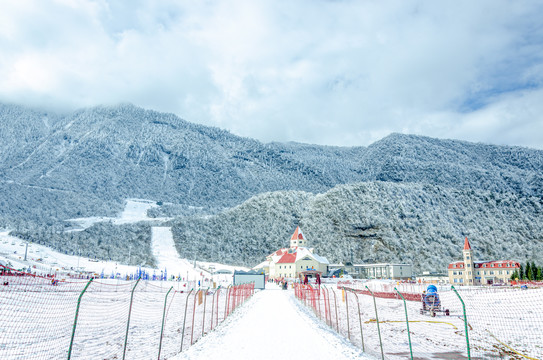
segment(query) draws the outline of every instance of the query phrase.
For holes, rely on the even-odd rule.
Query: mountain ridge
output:
[[[0,159],[0,227],[13,228],[21,234],[45,242],[51,242],[47,235],[69,226],[64,221],[69,218],[93,216],[112,216],[121,211],[126,198],[140,198],[152,200],[165,205],[152,210],[153,216],[164,216],[192,219],[202,215],[217,216],[249,201],[260,194],[290,192],[301,192],[317,198],[337,188],[363,183],[403,184],[408,187],[437,187],[459,191],[465,196],[487,192],[498,198],[507,198],[511,206],[519,206],[527,209],[531,224],[541,222],[540,213],[522,203],[527,198],[543,199],[543,151],[515,146],[501,146],[394,133],[366,147],[340,147],[293,143],[262,143],[256,140],[237,136],[221,129],[191,123],[175,115],[143,109],[130,104],[90,108],[59,114],[12,105],[0,104],[0,138],[3,150]],[[307,218],[284,207],[283,211],[292,215],[276,214],[277,218],[289,222],[296,222]],[[108,227],[103,226],[91,234],[105,239]],[[405,190],[402,201],[413,201],[416,197]],[[70,241],[60,235],[53,243],[66,245]],[[135,231],[141,242],[147,231]],[[246,261],[250,256],[240,254],[239,262]],[[458,228],[450,236],[460,236],[462,230]],[[95,254],[104,254],[104,248],[96,248]],[[386,187],[378,187],[382,192],[393,191]],[[482,214],[492,217],[492,213],[476,210]],[[363,206],[358,209],[353,205],[353,211],[364,211]],[[534,234],[531,239],[541,241]]]

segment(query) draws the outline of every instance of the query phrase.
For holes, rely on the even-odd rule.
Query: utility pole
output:
[[[25,251],[24,260],[26,263],[27,259],[28,243],[28,241],[24,242],[26,243]]]

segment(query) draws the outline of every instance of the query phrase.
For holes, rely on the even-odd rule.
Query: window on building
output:
[[[466,259],[468,259],[469,261],[470,257],[469,254],[468,256],[467,254]]]
[[[471,267],[471,264],[467,264],[467,267]]]
[[[459,280],[460,283],[463,283],[463,279],[461,277]]]
[[[477,275],[480,275],[480,271],[477,271]]]
[[[458,279],[456,277],[454,280],[454,283],[457,283],[458,281]]]

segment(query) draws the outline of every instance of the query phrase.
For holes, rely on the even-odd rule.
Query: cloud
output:
[[[237,134],[267,141],[293,141],[337,145],[367,145],[392,131],[543,148],[543,139],[535,138],[533,129],[541,129],[543,121],[540,103],[543,80],[543,29],[539,26],[543,5],[534,1],[515,3],[504,1],[459,2],[285,1],[246,1],[240,0],[191,2],[138,0],[134,1],[30,1],[3,3],[0,21],[0,100],[63,109],[127,102],[148,108],[175,113],[186,120],[225,128]]]

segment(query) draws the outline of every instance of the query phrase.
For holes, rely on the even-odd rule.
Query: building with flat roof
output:
[[[413,275],[412,265],[410,264],[377,263],[379,264],[351,264],[345,265],[345,271],[354,278],[369,279],[385,279],[404,280],[411,279]]]

